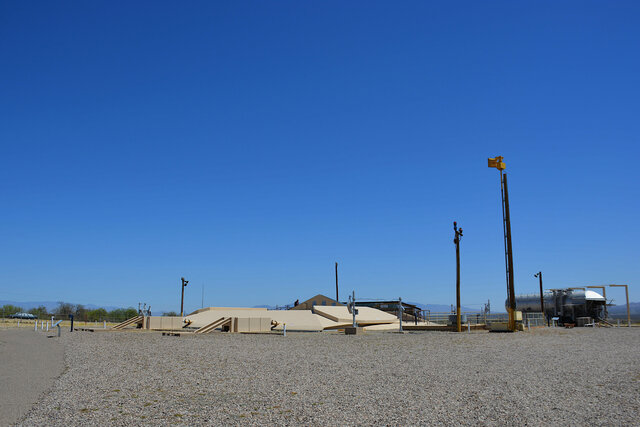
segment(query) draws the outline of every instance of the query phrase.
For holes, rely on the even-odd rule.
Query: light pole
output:
[[[453,224],[454,230],[454,243],[456,247],[456,310],[457,328],[457,332],[461,332],[461,313],[460,290],[460,239],[463,235],[463,232],[462,228],[458,229],[457,224],[454,220]]]
[[[624,287],[625,289],[626,298],[627,312],[627,319],[628,327],[631,327],[630,313],[630,309],[628,293],[628,285],[621,285],[611,284],[610,287]]]
[[[183,310],[184,302],[184,289],[187,285],[189,282],[187,279],[186,281],[184,277],[181,277],[181,283],[182,281],[181,288],[181,303],[180,316],[183,317],[184,317],[184,308]]]
[[[544,304],[543,289],[543,285],[542,272],[540,271],[533,276],[539,278],[540,294],[541,311],[543,315],[543,318],[546,317],[545,314]],[[549,325],[549,320],[547,319],[548,327]]]
[[[500,174],[502,202],[503,220],[503,226],[505,249],[505,258],[507,286],[508,302],[509,330],[516,331],[515,318],[515,313],[516,305],[515,300],[514,281],[513,264],[511,234],[510,215],[507,182],[507,174],[502,172],[506,167],[502,155],[497,157],[488,159],[488,167],[493,167],[499,170]]]
[[[336,291],[336,302],[339,302],[339,298],[338,283],[338,262],[335,262],[335,273]]]

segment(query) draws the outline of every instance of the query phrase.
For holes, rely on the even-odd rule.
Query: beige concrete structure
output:
[[[147,316],[143,325],[143,329],[158,330],[176,330],[180,329],[184,326],[183,319],[178,316],[173,317],[167,316]]]
[[[144,316],[138,316],[131,318],[124,321],[112,327],[112,329],[116,330],[120,330],[128,327],[132,327],[132,326],[137,328],[141,325],[144,320]]]
[[[317,332],[327,330],[334,330],[352,326],[353,319],[346,306],[322,295],[318,295],[304,302],[305,306],[316,301],[324,304],[314,305],[307,310],[297,307],[291,310],[269,310],[265,308],[225,307],[210,307],[197,310],[185,317],[139,316],[128,320],[118,325],[113,329],[135,329],[165,331],[181,331],[199,334],[209,333],[216,330],[245,333],[254,333],[276,331],[282,331],[286,325],[287,331],[298,331]],[[358,313],[356,319],[358,326],[371,330],[398,330],[400,321],[393,315],[374,308],[366,307],[358,307]]]
[[[247,333],[252,333],[267,332],[271,330],[272,322],[270,318],[262,317],[252,317],[250,318],[237,318],[236,327],[234,332]]]
[[[397,317],[393,315],[374,308],[366,307],[357,307],[358,313],[356,316],[356,322],[362,326],[380,324],[386,324],[393,323],[398,321]],[[352,325],[353,317],[346,306],[314,306],[312,311],[315,313],[340,324]]]
[[[330,323],[323,322],[319,316],[315,315],[309,310],[268,310],[265,308],[244,308],[222,307],[211,307],[209,308],[201,309],[185,317],[186,322],[190,322],[189,327],[200,328],[222,317],[235,317],[239,319],[243,319],[266,318],[277,323],[274,330],[282,330],[284,324],[287,324],[287,330],[312,331],[323,331]]]
[[[311,310],[268,310],[264,308],[247,308],[213,307],[198,310],[186,317],[185,321],[189,328],[202,328],[223,318],[238,318],[239,325],[252,325],[257,324],[255,319],[268,319],[272,330],[280,331],[286,326],[288,331],[318,331],[340,329],[352,325],[352,316],[346,306],[328,306],[313,306]],[[372,327],[376,330],[387,330],[398,329],[399,325],[396,317],[383,311],[367,307],[358,307],[359,314],[355,317],[359,326]],[[238,326],[238,332],[252,332],[256,329],[252,326],[246,331],[244,326]],[[264,326],[260,326],[259,330],[264,330]],[[229,330],[235,331],[235,327]]]

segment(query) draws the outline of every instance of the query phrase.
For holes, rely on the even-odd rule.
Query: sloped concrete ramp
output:
[[[283,330],[285,324],[288,331],[318,331],[340,329],[352,325],[352,317],[346,306],[313,306],[313,310],[269,310],[260,308],[211,307],[195,311],[184,318],[191,328],[195,328],[203,332],[212,330],[220,326],[217,322],[228,318],[247,319],[269,319],[278,324],[272,329],[277,330]],[[389,330],[398,327],[398,319],[392,314],[368,307],[358,307],[358,313],[356,320],[359,326],[370,327],[376,326],[371,330]]]
[[[358,313],[356,316],[356,321],[360,326],[379,324],[387,324],[396,322],[398,320],[396,316],[374,308],[366,307],[357,307]],[[328,319],[341,324],[351,325],[353,320],[352,315],[346,306],[313,306],[313,312]]]

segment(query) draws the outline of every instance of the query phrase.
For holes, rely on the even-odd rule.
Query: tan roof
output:
[[[186,317],[191,322],[190,326],[198,328],[207,325],[216,320],[222,317],[252,318],[251,317],[263,318],[267,317],[280,323],[275,329],[282,329],[282,325],[286,322],[288,330],[321,331],[325,328],[326,322],[321,321],[321,317],[314,314],[309,310],[268,310],[261,308],[216,308],[212,307],[207,310],[201,310]]]
[[[397,320],[397,317],[393,315],[380,310],[368,307],[357,307],[358,313],[356,316],[356,321],[359,325],[372,324],[391,323]],[[313,306],[313,310],[314,312],[335,322],[343,323],[352,324],[352,315],[346,306]]]
[[[352,317],[346,306],[314,306],[313,310],[268,310],[264,308],[224,307],[211,307],[198,310],[187,316],[186,320],[190,321],[189,327],[200,328],[206,326],[219,319],[225,317],[250,318],[268,318],[277,322],[276,330],[282,330],[285,322],[289,331],[318,331],[341,328],[352,325]],[[355,318],[360,326],[375,325],[390,325],[397,324],[398,320],[394,315],[370,307],[358,307],[359,313]]]

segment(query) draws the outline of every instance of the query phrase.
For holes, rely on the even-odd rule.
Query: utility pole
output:
[[[399,327],[399,332],[402,333],[403,331],[403,323],[402,325],[403,320],[404,306],[403,308],[401,297],[399,297],[398,302],[398,307]]]
[[[611,284],[610,287],[624,287],[625,289],[626,298],[627,312],[627,319],[628,327],[632,327],[631,326],[630,309],[628,291],[628,285],[621,285]],[[605,299],[605,303],[606,305],[606,301]]]
[[[544,306],[543,285],[542,272],[540,271],[533,276],[539,278],[540,294],[541,311],[543,315],[543,318],[546,317],[545,312]],[[549,320],[547,319],[548,327],[549,325]]]
[[[204,281],[202,284],[202,295],[201,304],[201,308],[203,308],[204,304]]]
[[[181,277],[181,283],[182,281],[181,288],[181,303],[180,316],[183,317],[184,317],[184,289],[187,285],[189,282],[187,279],[186,281],[184,277]]]
[[[512,253],[511,230],[507,180],[507,174],[502,172],[506,167],[502,155],[497,157],[488,159],[488,167],[494,167],[500,171],[503,218],[503,227],[505,247],[505,257],[508,301],[509,330],[516,331],[515,318],[515,311],[516,307],[514,285],[513,260]]]
[[[336,302],[339,302],[339,298],[338,283],[338,262],[335,262],[335,273],[336,291]]]
[[[462,227],[458,230],[456,221],[453,222],[454,231],[455,235],[453,240],[456,248],[456,308],[457,328],[457,332],[461,332],[461,318],[460,283],[460,239],[463,235]]]

